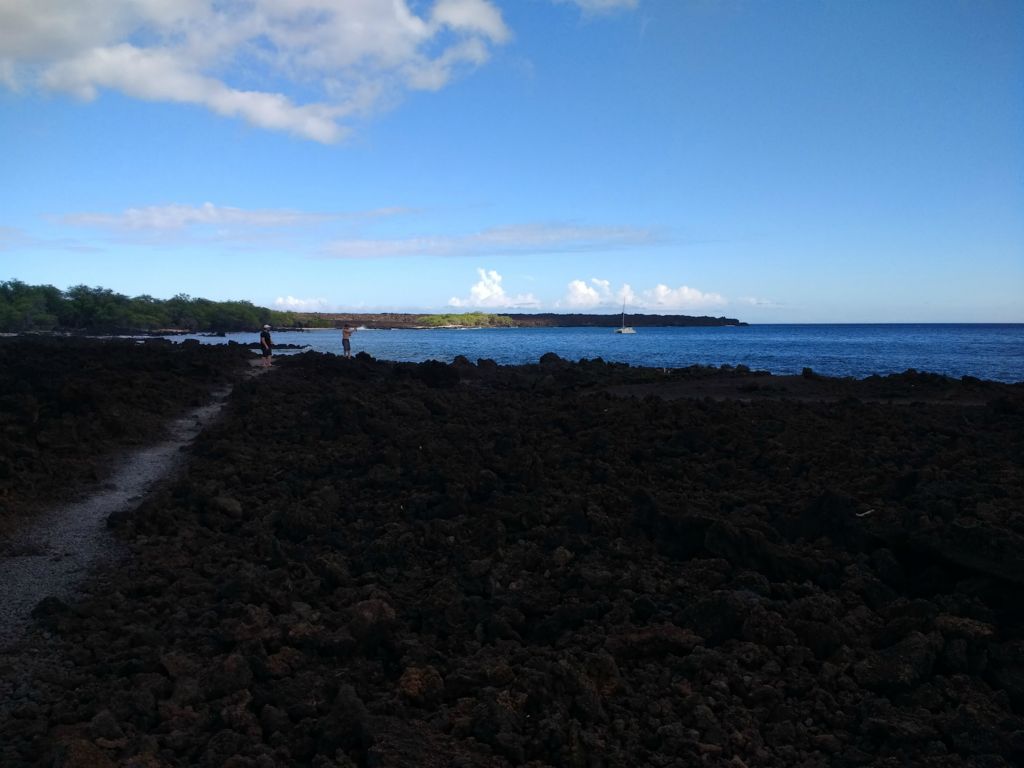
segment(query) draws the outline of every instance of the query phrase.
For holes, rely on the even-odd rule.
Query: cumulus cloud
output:
[[[673,289],[663,284],[658,284],[653,289],[644,291],[642,295],[645,305],[650,308],[677,309],[698,309],[723,305],[727,302],[724,297],[717,293],[706,293],[691,287],[683,285]]]
[[[286,132],[326,144],[342,139],[351,130],[340,122],[391,104],[406,90],[440,90],[460,71],[486,63],[493,47],[508,41],[510,34],[493,0],[437,0],[427,3],[404,0],[250,0],[244,3],[207,0],[6,0],[0,4],[0,85],[13,89],[36,85],[93,100],[102,89],[116,90],[134,98],[199,105],[223,116],[242,119],[260,128]],[[277,87],[283,80],[318,94],[310,103],[297,103]]]
[[[594,277],[588,280],[574,279],[567,284],[566,293],[553,305],[557,308],[576,311],[617,311],[624,303],[629,311],[643,311],[655,313],[704,310],[726,304],[727,300],[719,293],[702,291],[685,285],[676,288],[660,283],[649,289],[636,290],[628,283],[622,283],[616,290],[609,280]],[[507,295],[502,285],[502,276],[494,270],[477,269],[480,280],[473,285],[467,298],[454,297],[447,302],[453,307],[537,307],[541,303],[531,294]]]
[[[567,294],[555,305],[562,307],[581,309],[594,308],[603,305],[609,305],[614,301],[610,281],[597,278],[591,278],[589,283],[580,279],[572,280],[567,287]],[[630,296],[632,291],[627,284],[620,289],[618,295],[620,302],[628,290]]]
[[[284,311],[314,312],[323,310],[327,305],[327,299],[323,298],[310,298],[306,299],[298,298],[289,295],[289,296],[275,298],[274,305]]]
[[[565,306],[576,308],[590,308],[596,306],[600,303],[601,298],[597,290],[582,280],[572,280],[568,286],[568,291],[565,297],[561,303]]]
[[[475,233],[445,236],[421,236],[397,239],[360,239],[335,241],[326,248],[326,253],[337,258],[379,258],[420,255],[447,256],[483,256],[495,254],[601,251],[629,245],[647,245],[656,243],[659,239],[649,230],[626,227],[586,227],[567,224],[526,224],[491,228]]]
[[[589,282],[579,279],[573,280],[568,284],[566,293],[556,305],[560,307],[579,309],[612,308],[624,304],[635,309],[642,309],[655,311],[674,310],[691,310],[722,305],[727,302],[720,294],[703,292],[684,285],[674,289],[662,284],[638,293],[626,282],[617,290],[613,291],[610,281],[592,277]]]
[[[453,297],[448,301],[449,306],[460,308],[536,308],[540,302],[530,293],[510,296],[506,293],[502,284],[502,277],[496,270],[486,270],[481,268],[477,270],[480,280],[470,288],[470,296],[466,298]]]

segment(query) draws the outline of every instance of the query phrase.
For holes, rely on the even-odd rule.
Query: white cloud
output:
[[[592,277],[589,283],[580,279],[572,280],[567,287],[567,294],[555,305],[559,307],[578,309],[610,309],[625,304],[628,308],[658,312],[669,310],[692,310],[726,304],[726,300],[719,293],[706,293],[684,285],[674,289],[660,283],[653,288],[642,291],[638,294],[629,283],[624,283],[618,290],[613,291],[610,281]]]
[[[577,279],[570,282],[567,287],[567,294],[555,306],[579,309],[585,309],[594,308],[603,305],[610,305],[613,300],[610,281],[592,277],[589,284],[583,280]],[[628,284],[622,288],[628,290]],[[620,289],[620,300],[622,293]]]
[[[98,88],[109,88],[142,100],[188,103],[204,106],[222,116],[242,118],[256,127],[289,132],[324,143],[331,143],[343,137],[345,131],[334,120],[347,112],[346,108],[323,104],[295,105],[283,94],[235,90],[216,79],[188,71],[175,56],[165,51],[149,51],[126,44],[95,49],[76,57],[54,64],[42,75],[41,82],[50,89],[69,92],[85,100],[95,99]]]
[[[419,16],[406,0],[251,0],[244,2],[197,0],[1,0],[0,5],[0,85],[13,89],[36,84],[91,100],[102,89],[116,90],[134,98],[200,105],[220,115],[240,118],[259,128],[282,131],[324,143],[339,141],[351,130],[339,121],[391,105],[408,89],[442,89],[459,71],[485,63],[492,48],[511,36],[493,0],[437,0]],[[276,88],[251,89],[250,83],[278,84],[283,80],[320,94],[308,103],[299,104]],[[428,4],[415,1],[416,10]]]
[[[577,308],[590,308],[596,306],[600,303],[601,298],[597,290],[582,280],[572,280],[568,286],[568,291],[561,304],[568,307]]]
[[[617,302],[634,306],[640,306],[642,303],[630,285],[627,283],[622,286],[617,294]]]
[[[643,291],[643,299],[646,306],[652,309],[697,309],[723,305],[727,302],[719,293],[706,293],[685,285],[672,289],[663,284],[657,284],[654,289]]]
[[[326,298],[315,298],[303,299],[294,297],[290,296],[280,297],[276,298],[274,302],[275,307],[287,311],[312,312],[324,310],[328,303]]]
[[[448,301],[449,306],[461,308],[536,308],[540,302],[531,294],[518,294],[514,296],[507,295],[502,285],[502,276],[494,270],[486,270],[481,268],[477,270],[480,280],[470,288],[470,297],[466,298],[453,297]]]
[[[420,255],[447,256],[486,256],[498,253],[545,253],[595,251],[607,250],[624,246],[640,246],[658,243],[658,239],[651,231],[626,227],[585,227],[567,224],[529,224],[498,227],[463,235],[422,236],[398,239],[364,239],[335,241],[327,246],[326,253],[337,258],[379,258]]]
[[[509,32],[502,19],[500,12],[491,4],[482,0],[438,0],[433,9],[432,18],[436,25],[445,25],[457,30],[479,34],[498,42],[505,42],[509,37]]]

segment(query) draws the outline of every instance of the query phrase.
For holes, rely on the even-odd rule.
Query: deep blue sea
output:
[[[553,352],[566,359],[596,358],[642,366],[683,367],[694,365],[743,365],[777,374],[799,374],[805,366],[823,375],[862,378],[874,374],[900,373],[910,368],[957,377],[965,375],[1006,382],[1024,381],[1024,324],[899,324],[777,325],[701,328],[638,328],[635,335],[614,334],[611,328],[360,330],[353,335],[353,353],[364,351],[379,359],[417,362],[432,359],[448,362],[460,354],[472,361],[487,357],[501,364],[535,363],[545,352]],[[317,330],[302,332],[274,332],[274,344],[303,344],[316,351],[341,354],[341,333],[335,330]],[[223,337],[179,336],[174,339],[197,338],[206,343],[255,342],[258,335],[241,333]]]

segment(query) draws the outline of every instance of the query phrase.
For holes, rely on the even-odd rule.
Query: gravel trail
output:
[[[106,528],[106,520],[112,513],[134,507],[153,485],[169,475],[181,462],[181,449],[194,439],[221,411],[231,390],[227,388],[216,391],[210,403],[192,411],[171,424],[168,439],[161,443],[128,454],[120,468],[97,492],[82,501],[53,508],[10,540],[0,550],[0,650],[6,650],[20,637],[28,625],[33,608],[46,597],[68,598],[93,567],[117,554],[117,544]]]

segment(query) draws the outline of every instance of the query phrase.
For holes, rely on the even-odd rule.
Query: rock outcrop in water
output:
[[[766,376],[742,370],[692,369],[667,373],[545,356],[538,365],[506,368],[487,362],[392,364],[309,353],[281,360],[272,374],[238,386],[223,420],[201,436],[182,479],[111,523],[134,553],[79,603],[39,605],[54,666],[22,687],[0,728],[4,764],[203,766],[671,766],[1011,766],[1024,760],[1024,636],[1019,596],[1024,525],[1024,394],[1019,387],[911,373],[861,382]]]

